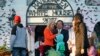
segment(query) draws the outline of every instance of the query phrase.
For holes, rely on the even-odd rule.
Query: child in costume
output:
[[[56,49],[58,51],[61,53],[61,56],[66,56],[64,55],[65,49],[65,44],[63,40],[64,36],[62,34],[58,34],[56,37],[56,40],[55,41],[57,42]]]

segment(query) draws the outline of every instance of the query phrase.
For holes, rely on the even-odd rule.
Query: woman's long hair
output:
[[[75,32],[79,32],[80,30],[79,31],[79,26],[82,22],[83,24],[83,18],[82,14],[78,13],[76,15],[75,13],[74,19],[71,21],[75,21],[75,26],[74,30]],[[76,22],[75,20],[78,20],[76,19],[80,20],[80,22]]]
[[[77,32],[80,38],[82,33],[83,35],[84,33],[84,47],[85,51],[89,46],[89,43],[87,35],[87,29],[85,23],[83,22],[83,18],[82,14],[79,13],[75,15],[73,21],[75,19],[79,19],[80,21],[81,22],[76,22],[75,25],[76,30],[75,28],[74,30],[76,34]],[[84,30],[81,34],[81,29],[85,29]],[[82,27],[80,29],[80,25],[84,27]],[[86,54],[86,51],[85,52]]]
[[[51,31],[53,34],[57,34],[56,25],[55,27],[55,22],[56,21],[53,20],[49,21],[47,26]],[[54,28],[52,29],[50,28],[52,27],[50,27],[52,23],[54,24]]]

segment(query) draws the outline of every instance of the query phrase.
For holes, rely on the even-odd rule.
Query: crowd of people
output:
[[[44,33],[44,38],[43,36],[44,41],[42,41],[40,46],[41,46],[43,47],[39,49],[41,54],[40,56],[49,56],[47,52],[52,49],[53,49],[57,52],[55,53],[60,53],[60,55],[58,56],[100,56],[96,53],[98,53],[95,46],[97,45],[93,43],[96,41],[94,41],[96,38],[97,37],[95,31],[92,33],[90,38],[88,38],[87,32],[87,28],[85,23],[84,23],[82,14],[78,13],[77,12],[73,18],[72,23],[72,24],[71,28],[67,30],[64,29],[64,22],[62,20],[58,20],[56,23],[55,20],[52,20],[48,22],[48,24],[44,30],[43,35]],[[21,25],[21,20],[20,16],[15,16],[14,18],[14,22],[15,26],[12,28],[11,37],[11,46],[12,56],[30,56],[28,55],[27,44],[27,34],[26,29],[28,28],[23,27],[22,23]],[[31,47],[34,48],[34,47],[35,46]]]

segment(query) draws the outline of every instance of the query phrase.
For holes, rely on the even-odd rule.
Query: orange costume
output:
[[[50,29],[47,27],[46,27],[44,31],[44,45],[53,46],[54,46],[54,39],[56,36],[56,35],[52,33]]]

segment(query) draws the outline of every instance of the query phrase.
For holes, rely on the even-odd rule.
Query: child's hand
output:
[[[81,54],[85,53],[84,52],[84,49],[81,49]]]

